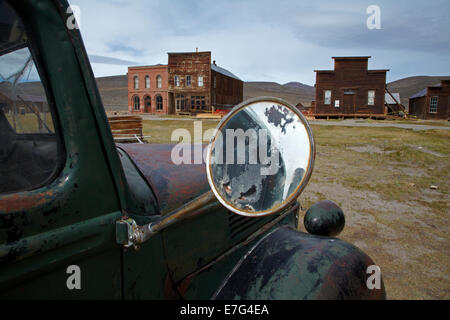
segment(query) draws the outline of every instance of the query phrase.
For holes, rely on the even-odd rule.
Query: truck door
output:
[[[60,11],[66,2],[59,3],[52,1],[0,1],[0,256],[0,299],[29,298],[47,299],[82,298],[122,298],[121,248],[115,244],[115,223],[121,216],[118,194],[107,160],[106,153],[92,109],[92,103],[75,50]]]

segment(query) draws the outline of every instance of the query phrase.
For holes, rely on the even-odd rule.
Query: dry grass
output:
[[[203,137],[194,136],[194,121],[180,120],[143,120],[143,136],[150,136],[150,138],[145,138],[148,143],[165,144],[178,143],[179,140],[173,141],[171,140],[172,134],[175,130],[179,129],[183,129],[188,130],[193,140],[192,143],[202,143],[202,141]],[[202,135],[206,130],[210,129],[214,129],[217,125],[219,121],[199,121],[197,120],[200,125],[201,123],[202,131]],[[208,139],[203,142],[206,143],[210,140]],[[185,141],[183,142],[189,143],[189,141]]]
[[[315,168],[311,181],[300,198],[303,207],[307,208],[318,200],[327,199],[333,200],[341,206],[346,214],[346,227],[339,237],[358,246],[372,257],[382,270],[389,299],[450,299],[449,257],[450,258],[449,224],[450,156],[450,132],[441,130],[415,132],[411,130],[388,128],[328,127],[312,126],[318,148]],[[431,185],[437,186],[438,190],[430,190]]]
[[[387,120],[380,121],[378,120],[374,120],[368,119],[363,121],[370,123],[378,123],[383,122],[381,123],[402,124],[414,124],[418,125],[437,126],[443,126],[450,127],[450,122],[446,120],[430,120],[414,119],[413,118],[409,119]]]
[[[12,114],[7,114],[6,117],[13,129],[15,124],[15,131],[18,133],[40,133],[38,132],[48,133],[45,127],[46,126],[53,131],[54,129],[53,125],[53,121],[50,113],[40,113],[40,120],[46,125],[39,125],[40,121],[38,119],[37,115],[32,113],[28,113],[24,114],[18,114],[14,117]]]

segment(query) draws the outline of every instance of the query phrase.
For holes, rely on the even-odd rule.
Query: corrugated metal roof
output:
[[[410,97],[410,99],[421,97],[425,96],[427,92],[427,88],[424,89]]]
[[[429,86],[425,88],[419,92],[410,97],[409,99],[417,98],[426,96],[428,87],[441,87],[441,83],[437,83],[437,84]]]
[[[394,104],[401,103],[400,96],[400,94],[398,93],[392,93],[392,95],[397,101],[396,103],[393,98],[387,93],[385,93],[385,103],[388,104]]]
[[[214,70],[214,71],[230,77],[238,80],[242,81],[242,80],[229,71],[214,64],[211,64],[211,69]]]

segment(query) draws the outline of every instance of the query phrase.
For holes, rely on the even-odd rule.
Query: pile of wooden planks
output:
[[[128,142],[139,142],[143,139],[142,122],[142,118],[139,116],[112,116],[107,118],[108,119],[114,140],[121,143]]]
[[[221,119],[223,116],[223,114],[215,113],[216,114],[210,113],[198,113],[196,116],[197,119]]]

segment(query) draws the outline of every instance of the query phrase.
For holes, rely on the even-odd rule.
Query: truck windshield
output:
[[[56,167],[57,153],[57,143],[51,110],[47,101],[46,93],[32,55],[27,34],[23,24],[13,8],[5,1],[0,1],[0,8],[0,194],[33,189],[45,183],[53,174]]]

